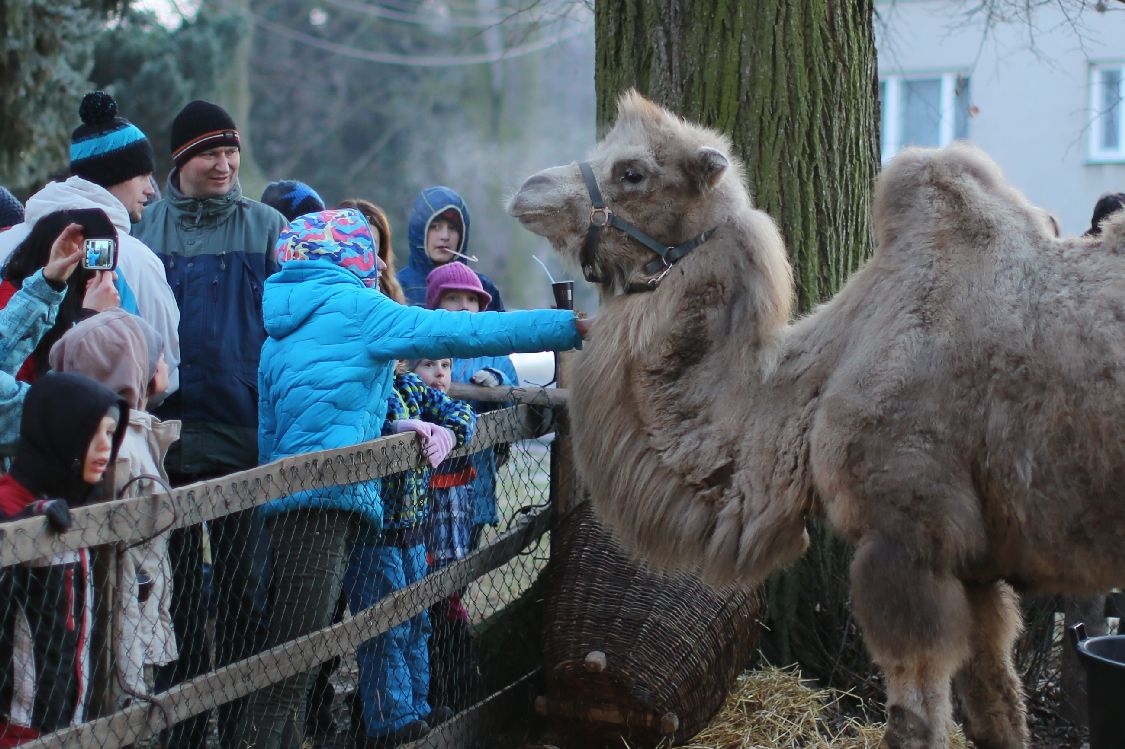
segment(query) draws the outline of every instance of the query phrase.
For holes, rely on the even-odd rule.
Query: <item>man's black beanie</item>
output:
[[[204,100],[194,100],[186,105],[174,119],[171,129],[171,154],[176,167],[181,167],[196,154],[218,147],[230,146],[239,147],[239,135],[233,119],[222,107]]]

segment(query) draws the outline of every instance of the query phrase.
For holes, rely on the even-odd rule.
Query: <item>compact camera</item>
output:
[[[113,238],[87,238],[84,242],[84,253],[82,259],[82,266],[91,270],[106,271],[116,269],[117,240]]]
[[[118,252],[118,236],[117,229],[104,211],[99,208],[88,208],[84,209],[72,209],[67,212],[71,221],[80,224],[83,228],[84,243],[83,247],[82,266],[90,270],[101,271],[110,271],[116,269]]]

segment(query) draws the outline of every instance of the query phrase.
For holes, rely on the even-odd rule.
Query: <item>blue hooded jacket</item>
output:
[[[459,357],[569,349],[581,345],[572,311],[553,310],[488,313],[435,311],[400,305],[366,284],[357,273],[308,251],[308,242],[266,281],[262,308],[268,338],[262,347],[258,377],[259,395],[259,456],[262,463],[305,452],[351,446],[380,436],[393,384],[393,369],[396,358]],[[345,486],[302,492],[272,501],[262,507],[267,517],[298,508],[335,509],[358,512],[377,529],[382,526],[382,504],[377,480],[367,480]],[[349,245],[373,244],[369,227],[348,233]],[[352,223],[356,212],[346,210],[321,213],[333,229],[333,215],[347,215]],[[286,255],[288,230],[279,242],[279,258]]]
[[[425,245],[428,227],[435,217],[451,208],[461,215],[463,228],[459,252],[469,255],[470,219],[468,208],[458,193],[448,187],[436,186],[423,189],[415,199],[408,222],[409,257],[407,266],[399,270],[397,276],[409,304],[424,307],[426,298],[427,276],[436,266],[426,253]],[[486,310],[491,311],[506,311],[499,290],[490,278],[474,269],[485,291],[491,295],[491,301]]]

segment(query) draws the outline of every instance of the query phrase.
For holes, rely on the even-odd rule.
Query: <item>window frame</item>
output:
[[[1093,162],[1106,163],[1125,162],[1125,60],[1092,63],[1090,67],[1089,82],[1089,102],[1091,117],[1089,124],[1088,158]],[[1115,103],[1117,124],[1117,145],[1114,149],[1105,147],[1103,139],[1104,131],[1103,121],[1106,111],[1102,106],[1106,97],[1106,93],[1102,74],[1107,71],[1116,71],[1118,75],[1118,97]]]
[[[909,144],[902,144],[902,132],[903,114],[902,110],[903,84],[908,82],[939,79],[941,83],[940,104],[941,108],[938,137],[938,145],[944,147],[959,138],[967,138],[969,111],[965,112],[965,132],[961,134],[956,133],[959,87],[963,86],[971,92],[971,77],[966,71],[936,71],[887,74],[880,76],[879,83],[882,91],[880,133],[880,153],[882,161],[886,162]]]

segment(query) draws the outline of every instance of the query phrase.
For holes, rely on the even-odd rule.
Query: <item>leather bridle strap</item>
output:
[[[601,283],[604,279],[594,273],[594,260],[597,246],[602,229],[608,224],[612,214],[606,207],[595,178],[588,162],[578,162],[579,168],[586,185],[592,205],[590,223],[579,260],[585,279],[591,283]]]
[[[600,283],[605,280],[594,273],[596,249],[602,229],[606,226],[611,226],[625,233],[659,256],[644,266],[644,273],[660,275],[657,282],[671,266],[709,239],[715,229],[705,231],[686,243],[673,247],[662,244],[628,222],[615,215],[605,204],[589,162],[578,162],[592,205],[590,223],[579,260],[584,276],[589,283]],[[649,289],[655,288],[656,282],[648,284]]]

